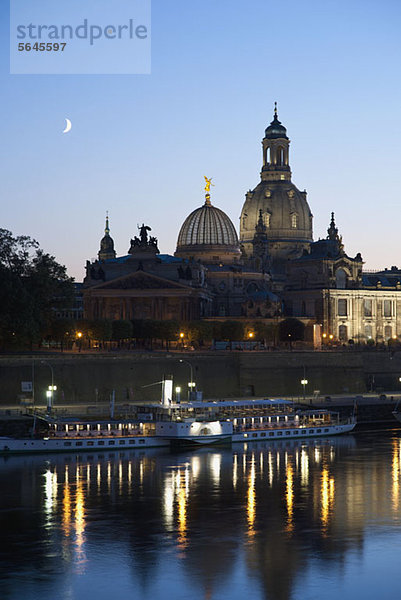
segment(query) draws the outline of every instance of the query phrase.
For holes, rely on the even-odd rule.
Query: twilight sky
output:
[[[401,34],[401,5],[398,0],[284,0],[273,2],[269,0],[152,0],[152,73],[148,75],[9,75],[9,2],[0,3],[0,103],[2,110],[0,164],[1,227],[36,238],[44,250],[54,255],[78,281],[83,279],[85,261],[96,256],[104,229],[105,213],[109,211],[111,231],[117,254],[127,254],[130,238],[137,234],[137,223],[151,226],[162,253],[173,253],[180,226],[188,214],[204,202],[204,176],[213,177],[212,203],[229,214],[237,229],[245,192],[260,181],[261,141],[277,100],[279,117],[291,138],[290,159],[295,186],[308,191],[308,199],[314,218],[314,238],[325,237],[331,211],[335,212],[336,222],[350,256],[360,251],[368,269],[401,266],[400,204],[401,172]],[[73,122],[72,132],[62,135],[66,116]]]

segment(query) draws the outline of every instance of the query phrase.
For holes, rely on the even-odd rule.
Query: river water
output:
[[[386,431],[299,442],[260,443],[179,453],[157,450],[69,455],[37,455],[0,458],[0,599],[5,600],[171,600],[265,599],[270,600],[345,600],[353,598],[392,600],[401,596],[401,430]]]

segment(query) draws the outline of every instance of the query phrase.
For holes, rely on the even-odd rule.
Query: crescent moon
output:
[[[71,130],[72,126],[72,125],[71,121],[67,118],[65,119],[66,121],[66,126],[64,130],[63,129],[63,133],[67,133]]]

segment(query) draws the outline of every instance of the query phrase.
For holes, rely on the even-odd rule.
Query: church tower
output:
[[[99,260],[103,260],[112,259],[116,257],[116,253],[114,249],[114,242],[110,235],[109,221],[108,214],[106,214],[105,234],[100,243],[100,249],[98,255]]]
[[[287,135],[287,130],[278,119],[277,105],[275,105],[273,120],[265,131],[265,135],[262,141],[262,157],[261,182],[252,190],[248,191],[241,213],[240,224],[240,240],[245,261],[253,259],[254,246],[253,241],[256,227],[260,227],[261,219],[266,229],[266,235],[268,242],[268,252],[271,263],[271,273],[278,279],[285,273],[285,264],[288,259],[299,257],[312,241],[312,215],[306,197],[306,191],[301,192],[291,181],[291,170],[289,160],[289,149],[290,141]]]

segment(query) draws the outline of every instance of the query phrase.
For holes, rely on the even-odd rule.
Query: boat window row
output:
[[[284,436],[310,435],[322,433],[322,429],[318,428],[319,429],[307,429],[287,431],[283,432],[284,431],[263,432],[250,434],[246,433],[244,434],[244,438],[248,438],[250,437],[254,438],[261,437],[280,437]],[[329,428],[324,428],[323,433],[329,433]]]
[[[140,444],[145,444],[145,439],[134,440],[136,439],[130,439],[128,440],[112,440],[104,441],[106,440],[87,441],[86,442],[80,441],[72,442],[68,441],[64,442],[64,447],[82,447],[105,446],[105,445],[109,446],[120,445],[118,446],[130,445],[134,445],[138,442]]]

